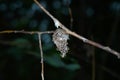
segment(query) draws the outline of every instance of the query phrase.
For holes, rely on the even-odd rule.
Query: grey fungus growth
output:
[[[59,28],[57,29],[56,29],[55,33],[54,31],[52,38],[53,36],[53,41],[57,48],[57,50],[61,52],[61,56],[63,59],[66,55],[67,52],[68,54],[69,47],[67,46],[68,44],[67,40],[69,39],[69,34],[66,33],[63,29]]]

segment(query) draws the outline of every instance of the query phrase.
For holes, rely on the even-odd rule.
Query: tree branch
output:
[[[42,47],[41,38],[41,33],[38,33],[39,43],[40,52],[41,56],[41,74],[42,80],[44,80],[44,61],[42,60],[44,60]]]
[[[30,34],[45,34],[54,33],[54,31],[46,31],[42,32],[38,31],[29,31],[19,30],[21,31],[13,30],[3,30],[5,31],[0,31],[0,34],[11,33],[17,33]]]
[[[120,57],[120,53],[106,46],[104,46],[100,44],[93,41],[89,40],[86,38],[85,38],[82,36],[72,31],[67,28],[57,19],[44,8],[37,0],[34,0],[34,1],[46,14],[53,20],[56,27],[58,28],[59,27],[66,31],[66,33],[67,33],[83,41],[83,42],[96,47],[111,53],[114,55],[116,55],[119,59]]]

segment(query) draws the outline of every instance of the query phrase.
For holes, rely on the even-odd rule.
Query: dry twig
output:
[[[83,42],[91,45],[101,49],[111,53],[114,55],[116,55],[119,59],[120,57],[120,53],[112,49],[107,46],[104,46],[100,44],[95,42],[83,37],[83,36],[80,35],[72,31],[67,28],[57,19],[46,10],[37,0],[34,0],[37,5],[51,18],[54,22],[55,26],[58,28],[59,27],[66,31],[66,33],[67,33],[83,41]]]
[[[43,62],[44,58],[43,60],[44,56],[43,58],[43,52],[41,40],[41,33],[38,33],[39,43],[40,52],[41,56],[41,74],[42,80],[44,80],[44,60]]]
[[[66,33],[75,37],[83,41],[83,42],[96,47],[111,53],[119,58],[120,58],[120,53],[108,47],[102,45],[93,41],[86,38],[72,31],[67,28],[57,19],[48,12],[37,0],[34,0],[37,5],[54,21],[55,26],[58,28],[59,27],[65,31],[66,31]],[[42,32],[36,31],[28,31],[20,30],[22,31],[10,30],[4,30],[6,31],[1,31],[0,34],[9,33],[16,33],[31,34],[38,34],[39,41],[39,45],[41,56],[41,72],[42,80],[44,80],[44,67],[43,54],[41,40],[41,34],[44,34],[49,33],[47,34],[52,33],[54,33],[54,31],[46,31]],[[72,18],[71,21],[72,23]],[[71,15],[72,17],[72,14]]]
[[[41,40],[41,36],[42,34],[46,34],[47,32],[47,34],[55,32],[53,31],[46,31],[42,32],[36,31],[28,31],[20,30],[22,31],[10,30],[4,30],[6,31],[1,31],[0,34],[11,33],[17,33],[30,34],[38,34],[39,44],[40,51],[41,57],[41,74],[42,80],[44,80],[44,67],[43,54],[42,45]]]
[[[19,30],[21,31],[13,30],[3,30],[5,31],[0,31],[0,34],[11,33],[17,33],[30,34],[39,34],[37,33],[43,34],[47,34],[55,32],[53,31],[46,31],[42,32],[38,31],[29,31]]]
[[[70,17],[70,27],[72,30],[73,22],[73,18],[72,11],[69,5],[69,1],[67,0],[67,5]]]

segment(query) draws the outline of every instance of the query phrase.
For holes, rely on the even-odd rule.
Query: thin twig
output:
[[[95,60],[96,62],[95,55],[95,51],[93,47],[92,61],[92,80],[95,80],[96,76],[96,71],[95,66],[96,68],[96,64]]]
[[[41,74],[42,80],[44,80],[44,67],[43,54],[42,46],[41,39],[41,35],[42,34],[38,33],[39,43],[40,52],[41,56]]]
[[[96,72],[95,67],[96,67],[95,64],[95,54],[93,52],[92,59],[92,80],[95,80],[96,75],[95,72],[96,74],[95,70]]]
[[[38,31],[29,31],[19,30],[21,31],[13,30],[3,30],[5,31],[0,31],[0,34],[11,33],[17,33],[30,34],[39,34],[37,33],[43,34],[47,34],[55,32],[53,31],[46,31],[42,32]]]
[[[70,17],[70,27],[72,30],[73,22],[73,18],[72,11],[69,5],[69,1],[67,0],[67,5]]]
[[[77,38],[81,40],[85,43],[87,43],[91,45],[106,51],[111,53],[119,58],[120,58],[120,53],[112,49],[107,46],[104,46],[100,44],[93,41],[89,40],[88,39],[81,36],[73,32],[69,32],[69,34],[70,34]]]
[[[108,47],[102,45],[93,41],[87,39],[82,36],[77,34],[78,33],[73,32],[67,28],[57,19],[48,12],[37,0],[34,0],[37,5],[51,18],[54,22],[54,25],[55,23],[56,27],[60,26],[59,27],[66,31],[66,33],[67,33],[83,41],[83,42],[91,45],[101,49],[111,53],[114,55],[116,55],[119,59],[120,57],[120,53]],[[56,25],[56,24],[57,24],[58,25]]]
[[[42,32],[36,31],[28,31],[20,30],[22,31],[10,30],[4,30],[6,31],[1,31],[0,34],[11,33],[17,33],[30,34],[38,34],[39,41],[39,45],[41,56],[41,74],[42,80],[44,80],[44,68],[43,55],[42,47],[41,40],[41,34],[46,34],[47,32],[47,34],[55,32],[53,31],[46,31]]]
[[[70,17],[70,26],[72,29],[73,24],[73,20],[72,11],[70,7],[67,9],[69,9]]]

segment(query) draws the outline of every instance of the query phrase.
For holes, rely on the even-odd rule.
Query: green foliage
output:
[[[13,40],[8,42],[8,45],[10,45],[5,52],[6,52],[7,57],[0,62],[1,64],[0,69],[1,73],[2,71],[3,73],[6,66],[7,65],[12,61],[8,59],[11,58],[12,58],[12,60],[14,64],[15,65],[11,65],[11,67],[15,66],[13,67],[16,67],[11,69],[13,69],[13,72],[10,72],[16,75],[18,77],[20,77],[20,79],[28,79],[29,75],[33,74],[32,73],[32,70],[35,70],[35,67],[32,66],[36,65],[35,66],[37,65],[38,67],[35,72],[33,76],[35,76],[36,73],[40,78],[41,77],[40,74],[39,75],[37,74],[40,73],[40,70],[38,69],[41,69],[40,62],[40,56],[39,45],[37,43],[39,42],[36,42],[34,50],[33,47],[33,43],[32,45],[31,40],[33,39],[29,40],[26,35],[26,38],[16,38]],[[72,73],[76,74],[75,73],[77,69],[78,70],[80,67],[78,63],[76,62],[78,61],[73,60],[73,58],[66,57],[66,59],[61,58],[60,53],[57,52],[55,48],[51,47],[51,49],[46,49],[45,44],[43,48],[44,52],[44,59],[45,65],[48,67],[45,67],[45,76],[47,76],[46,79],[51,78],[49,79],[56,80],[72,80],[73,77],[74,79],[74,75]],[[7,77],[12,76],[14,75],[10,75]],[[55,75],[56,75],[56,77],[52,77]],[[71,61],[66,61],[66,60],[70,60]],[[60,77],[60,75],[62,76],[64,77]],[[35,62],[36,60],[38,63]],[[72,75],[71,76],[71,77],[68,76]],[[49,75],[50,75],[52,76],[48,76]],[[38,65],[39,63],[39,67]],[[52,72],[51,70],[52,68]],[[54,74],[52,75],[50,74]],[[35,58],[35,61],[34,60]]]
[[[79,63],[72,62],[69,64],[64,64],[66,63],[62,61],[63,57],[62,60],[59,54],[58,56],[56,52],[56,54],[54,53],[53,55],[49,56],[45,56],[45,60],[48,64],[57,68],[64,68],[68,70],[74,71],[80,68],[81,67],[77,64]]]
[[[19,38],[15,39],[13,42],[12,40],[12,44],[16,46],[18,48],[23,49],[27,49],[27,50],[31,48],[32,47],[29,41],[29,40],[21,38]]]
[[[13,56],[15,57],[13,58],[20,59],[31,49],[31,45],[29,41],[25,39],[21,38],[18,38],[14,40],[10,43],[13,45],[13,46],[8,49],[8,54],[12,55]]]

